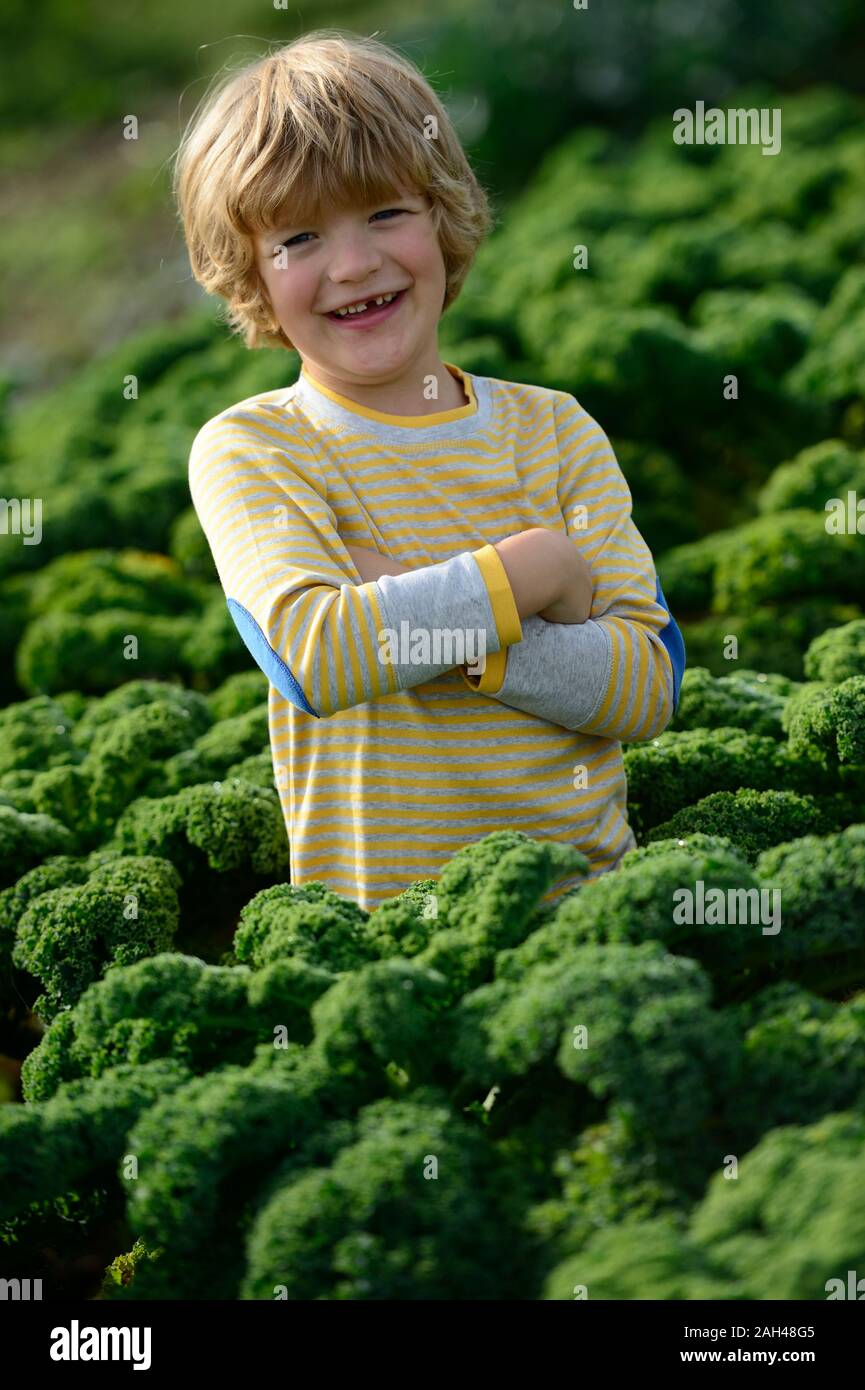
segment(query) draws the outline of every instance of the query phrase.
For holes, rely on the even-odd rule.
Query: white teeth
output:
[[[361,312],[368,308],[366,301],[334,311],[341,317]],[[381,305],[385,303],[389,303],[396,297],[396,293],[391,293],[383,296],[378,296],[373,302],[377,305]]]

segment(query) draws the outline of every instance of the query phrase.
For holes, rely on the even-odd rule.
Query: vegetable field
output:
[[[663,735],[625,748],[629,813],[639,843],[618,869],[542,909],[548,887],[588,866],[577,850],[501,827],[371,914],[317,883],[295,888],[267,741],[267,684],[238,637],[190,501],[185,467],[195,430],[226,405],[293,380],[295,355],[245,352],[208,312],[134,338],[3,422],[0,487],[11,525],[0,545],[0,1274],[44,1278],[46,1298],[234,1299],[557,1299],[826,1299],[827,1282],[865,1264],[865,358],[865,104],[827,86],[783,101],[784,156],[765,158],[758,147],[675,147],[664,119],[631,143],[585,128],[554,149],[485,247],[441,329],[441,355],[469,371],[570,391],[610,434],[689,658],[676,718]]]

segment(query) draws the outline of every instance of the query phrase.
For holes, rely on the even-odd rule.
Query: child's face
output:
[[[405,367],[426,368],[437,355],[437,330],[446,288],[446,273],[427,195],[410,193],[373,207],[325,211],[314,225],[283,223],[256,238],[258,264],[280,326],[303,360],[347,381],[387,377]],[[367,313],[336,318],[331,310],[366,301],[371,307]],[[391,306],[374,307],[376,295],[401,291]]]

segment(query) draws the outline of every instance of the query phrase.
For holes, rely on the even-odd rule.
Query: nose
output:
[[[336,284],[349,283],[361,283],[372,278],[381,267],[382,259],[380,252],[374,246],[371,235],[366,229],[347,231],[333,241],[327,276]]]

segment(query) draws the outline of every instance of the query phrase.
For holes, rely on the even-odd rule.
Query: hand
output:
[[[570,541],[570,554],[566,553],[567,579],[558,598],[546,607],[538,611],[538,616],[549,622],[568,624],[583,624],[591,614],[593,595],[593,587],[591,571],[586,561],[574,545]]]

